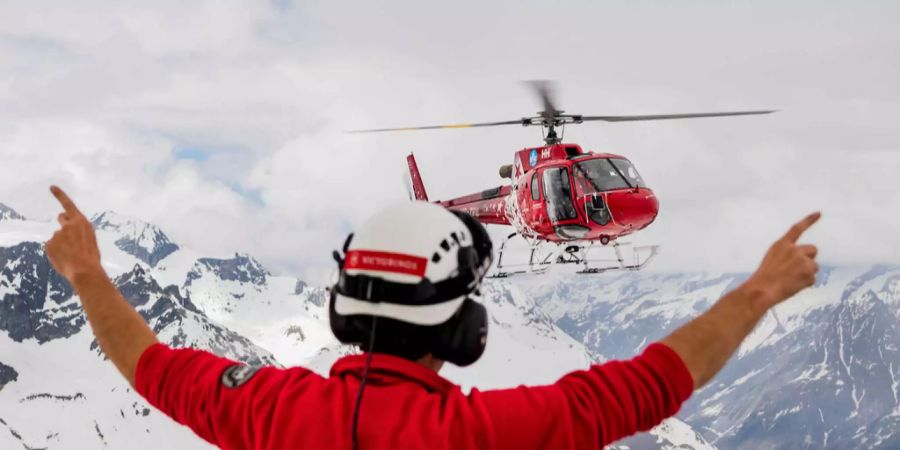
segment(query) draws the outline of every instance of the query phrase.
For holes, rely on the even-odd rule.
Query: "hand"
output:
[[[801,245],[796,243],[804,232],[820,219],[821,214],[817,212],[809,215],[799,222],[792,226],[788,232],[771,246],[758,269],[744,285],[750,288],[764,293],[764,307],[769,308],[791,297],[800,291],[814,284],[819,267],[815,259],[817,255],[817,248],[813,245]]]
[[[74,286],[76,276],[84,274],[95,273],[99,270],[102,274],[103,269],[100,261],[100,254],[92,224],[78,209],[69,197],[58,186],[51,186],[50,190],[63,207],[64,212],[59,214],[58,220],[62,228],[55,232],[51,239],[45,243],[45,251],[52,266]]]

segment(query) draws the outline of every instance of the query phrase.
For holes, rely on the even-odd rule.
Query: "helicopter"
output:
[[[776,110],[763,110],[651,115],[615,115],[593,116],[566,113],[557,109],[548,82],[536,81],[530,83],[544,106],[536,115],[508,121],[358,130],[351,133],[362,133],[503,126],[508,125],[540,127],[544,145],[520,149],[513,154],[513,162],[499,167],[499,175],[506,183],[483,191],[434,203],[449,209],[468,213],[484,224],[509,225],[516,230],[504,239],[498,250],[497,263],[491,277],[500,278],[523,274],[540,274],[556,264],[576,265],[580,274],[596,274],[614,270],[641,270],[658,254],[659,245],[633,247],[630,259],[625,258],[623,248],[631,245],[619,239],[646,228],[653,223],[659,213],[659,201],[630,160],[619,154],[587,151],[577,144],[563,142],[564,126],[596,121],[620,122],[770,114]],[[406,156],[411,185],[410,198],[420,201],[430,201],[413,153]],[[518,263],[503,260],[510,241],[519,236],[526,244],[528,262]],[[593,256],[597,250],[612,247],[614,258],[600,259]]]

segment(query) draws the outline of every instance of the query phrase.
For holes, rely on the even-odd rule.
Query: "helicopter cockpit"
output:
[[[593,158],[573,164],[573,168],[578,198],[582,199],[587,219],[602,226],[607,225],[612,219],[612,214],[601,193],[615,190],[643,188],[647,186],[632,163],[625,158]]]
[[[543,182],[547,205],[547,213],[550,220],[554,222],[577,219],[577,211],[574,199],[589,197],[584,203],[596,203],[587,209],[603,210],[602,198],[594,195],[600,193],[614,190],[644,188],[646,185],[632,163],[625,158],[592,158],[578,162],[571,166],[575,185],[574,194],[568,166],[550,167],[543,171]],[[608,223],[608,218],[601,219],[597,221],[603,224]]]
[[[631,162],[623,158],[593,158],[574,164],[573,169],[580,196],[596,192],[601,192],[619,189],[630,189],[647,187]]]
[[[586,221],[605,226],[613,219],[612,212],[607,204],[607,193],[611,191],[634,190],[647,187],[631,161],[620,157],[603,156],[583,158],[568,165],[547,167],[542,174],[543,191],[545,195],[547,217],[552,224],[557,224],[557,233],[568,238],[577,238],[587,232],[586,223],[573,223],[573,220]],[[579,220],[579,208],[583,208],[584,217]]]

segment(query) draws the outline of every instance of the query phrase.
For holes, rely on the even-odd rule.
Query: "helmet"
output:
[[[471,364],[483,354],[487,329],[487,316],[484,306],[473,299],[480,296],[480,284],[492,261],[492,246],[485,228],[471,216],[425,202],[408,202],[386,208],[368,220],[345,242],[343,255],[334,252],[340,268],[339,278],[332,288],[329,315],[332,329],[338,339],[345,343],[368,344],[373,317],[401,325],[395,329],[414,330],[417,336],[403,342],[419,346],[438,357],[459,365]]]

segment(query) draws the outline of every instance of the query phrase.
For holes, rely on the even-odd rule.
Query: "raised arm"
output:
[[[50,190],[63,207],[63,211],[58,217],[60,228],[45,245],[46,254],[53,267],[70,282],[78,294],[89,322],[101,348],[133,387],[135,379],[135,371],[139,358],[146,349],[159,340],[143,319],[121,295],[108,277],[100,262],[100,254],[93,228],[90,222],[78,209],[73,202],[60,188],[53,186]]]
[[[311,371],[300,368],[281,370],[274,368],[249,368],[237,362],[202,351],[188,348],[175,350],[158,343],[157,337],[142,318],[120,294],[103,269],[93,226],[62,190],[54,186],[50,189],[65,210],[58,217],[61,227],[45,245],[46,253],[53,267],[71,283],[80,297],[88,320],[101,348],[131,385],[151,404],[178,422],[189,427],[202,438],[224,449],[262,448],[270,434],[260,431],[277,403],[283,385],[291,378],[296,385],[301,379],[313,382],[318,379]]]
[[[817,270],[815,246],[796,244],[802,233],[819,219],[818,213],[806,217],[770,248],[758,270],[740,287],[721,298],[714,306],[661,341],[651,345],[640,355],[627,361],[613,361],[568,374],[552,385],[474,393],[472,402],[483,408],[492,423],[493,441],[503,448],[537,449],[544,448],[577,449],[597,449],[639,431],[647,430],[676,413],[693,391],[707,382],[718,372],[768,309],[814,283]]]
[[[819,219],[820,213],[813,213],[797,223],[780,239],[771,246],[757,271],[742,285],[722,298],[706,312],[677,330],[661,341],[676,352],[681,358],[693,377],[696,389],[703,386],[719,371],[769,309],[813,284],[819,267],[816,262],[817,248],[812,245],[799,245],[797,242],[804,232]]]

